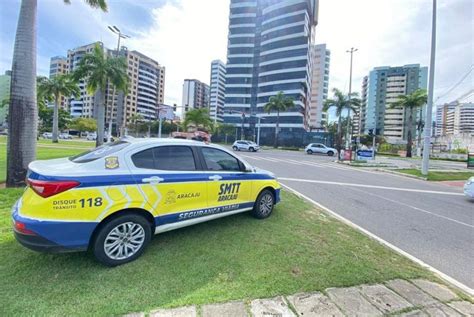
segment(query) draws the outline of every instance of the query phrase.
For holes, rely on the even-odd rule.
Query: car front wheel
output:
[[[234,146],[233,145],[233,150],[236,151],[238,150],[238,147]]]
[[[255,149],[252,147],[250,147],[249,150],[251,152],[255,152]]]
[[[313,151],[311,150],[307,150],[307,154],[313,154]]]
[[[151,227],[148,221],[142,216],[135,214],[125,214],[113,219],[105,224],[98,232],[93,242],[92,250],[97,260],[107,266],[116,266],[130,262],[141,256],[151,239]]]
[[[332,151],[328,151],[327,154],[329,156],[334,156],[334,152]]]
[[[256,201],[253,209],[251,213],[255,218],[259,219],[263,219],[269,217],[272,213],[275,202],[275,198],[273,194],[270,190],[266,189],[260,193]]]

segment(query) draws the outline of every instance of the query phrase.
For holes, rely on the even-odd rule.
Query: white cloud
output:
[[[194,78],[209,83],[210,77],[210,64],[213,59],[221,59],[225,61],[226,55],[227,31],[229,7],[230,0],[183,0],[178,3],[174,1],[170,1],[163,6],[152,10],[154,23],[148,30],[127,41],[126,45],[130,48],[139,51],[156,60],[166,67],[165,102],[169,104],[176,103],[181,106],[182,85],[185,78]]]

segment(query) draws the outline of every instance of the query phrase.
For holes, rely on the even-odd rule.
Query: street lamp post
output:
[[[422,163],[422,175],[428,175],[429,164],[429,160],[431,141],[432,126],[431,122],[432,120],[432,116],[434,81],[435,65],[436,43],[436,18],[437,0],[433,0],[432,21],[431,48],[430,64],[429,73],[428,95],[428,99],[426,111],[426,121],[431,123],[429,124],[425,124],[424,131],[424,143]]]
[[[357,51],[358,51],[358,49],[353,47],[350,48],[352,49],[345,51],[350,54],[350,72],[349,89],[348,100],[350,104],[352,89],[352,79],[353,59],[353,53]],[[351,136],[350,127],[351,118],[350,115],[351,110],[352,109],[348,108],[348,114],[347,118],[348,120],[347,125],[346,144],[346,148],[349,148],[351,143],[350,136]]]
[[[116,58],[117,57],[119,56],[120,44],[121,39],[130,38],[130,36],[124,34],[115,26],[108,26],[109,30],[116,34],[117,34],[118,38],[116,54]],[[112,100],[112,104],[110,114],[108,129],[108,136],[107,141],[110,142],[112,137],[112,129],[113,113],[115,97],[115,86],[113,87]],[[118,102],[117,105],[118,107]]]
[[[261,124],[261,120],[265,120],[266,119],[258,116],[257,117],[258,121],[257,134],[257,142],[256,142],[259,146],[260,144],[260,136]]]

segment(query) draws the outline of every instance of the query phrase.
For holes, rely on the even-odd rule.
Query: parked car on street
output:
[[[44,132],[42,135],[43,138],[46,139],[52,139],[52,133],[50,132]]]
[[[315,153],[320,154],[325,154],[329,156],[333,156],[337,151],[336,149],[332,148],[320,143],[312,143],[307,146],[306,145],[305,151],[307,154],[311,154]]]
[[[58,139],[72,139],[72,136],[68,133],[60,133],[58,137],[60,138]]]
[[[153,235],[234,214],[248,212],[257,219],[264,219],[271,215],[274,205],[279,202],[281,187],[273,174],[255,168],[223,147],[196,141],[176,139],[129,139],[109,143],[74,157],[30,162],[28,169],[27,189],[13,207],[12,213],[15,238],[23,245],[35,251],[56,252],[90,250],[99,262],[109,266],[115,266],[135,260],[143,253]]]
[[[233,143],[232,147],[234,151],[239,151],[243,150],[253,152],[260,150],[260,146],[256,143],[252,141],[240,140],[238,140]]]
[[[464,186],[464,194],[469,198],[474,199],[474,177],[471,177],[466,183]]]
[[[95,141],[97,138],[97,134],[95,133],[89,133],[88,135],[87,133],[86,140],[91,141]]]

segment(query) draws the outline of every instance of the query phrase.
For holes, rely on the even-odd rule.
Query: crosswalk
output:
[[[307,166],[325,168],[331,168],[341,170],[352,170],[350,171],[358,170],[353,168],[344,166],[331,161],[323,162],[317,162],[306,160],[298,160],[286,158],[285,159],[256,156],[244,155],[240,155],[246,159],[258,161],[262,162],[265,161],[275,163],[287,164],[303,166]],[[376,173],[371,171],[364,171],[364,172]]]

